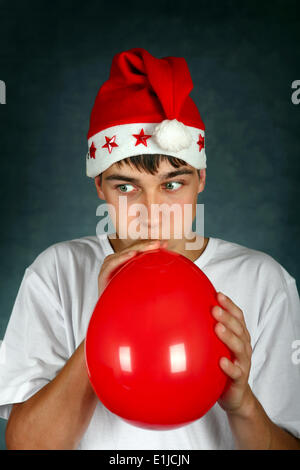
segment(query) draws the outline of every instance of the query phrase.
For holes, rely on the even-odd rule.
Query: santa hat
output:
[[[89,130],[87,135],[88,143],[88,152],[86,156],[86,174],[90,177],[95,177],[107,169],[114,163],[128,157],[141,154],[164,154],[179,158],[197,169],[206,168],[206,159],[204,143],[205,128],[196,105],[189,94],[193,87],[191,76],[185,59],[181,57],[166,57],[159,59],[153,56],[143,48],[133,48],[116,54],[113,58],[109,78],[100,88],[95,100],[91,114]]]

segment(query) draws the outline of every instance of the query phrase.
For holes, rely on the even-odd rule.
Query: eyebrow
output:
[[[120,174],[113,174],[104,178],[106,181],[119,180],[130,182],[135,184],[139,184],[140,180],[136,178],[131,177]],[[189,169],[180,169],[182,170],[177,170],[166,173],[159,176],[159,180],[163,180],[177,176],[187,174],[192,174],[195,172]]]

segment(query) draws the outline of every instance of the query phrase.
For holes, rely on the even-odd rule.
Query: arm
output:
[[[231,350],[234,354],[236,359],[232,362],[223,357],[220,362],[220,366],[223,370],[232,380],[231,385],[225,391],[218,402],[222,408],[226,411],[230,426],[238,449],[293,450],[300,450],[300,440],[278,426],[270,420],[262,406],[253,393],[248,383],[251,361],[252,350],[249,332],[247,330],[242,310],[223,294],[218,293],[218,300],[222,308],[214,307],[212,312],[217,321],[216,332],[219,337]]]
[[[76,449],[93,415],[98,399],[89,381],[85,361],[84,342],[82,342],[58,373],[56,377],[26,401],[14,405],[9,418],[6,430],[6,443],[8,449]],[[136,252],[155,248],[159,242],[150,243],[146,241],[136,242],[132,246],[112,255],[107,256],[102,264],[98,279],[98,293],[100,297],[113,271],[123,263],[131,258]]]
[[[84,351],[84,342],[82,342],[55,378],[25,402],[14,405],[9,418],[6,430],[6,443],[8,449],[76,449],[90,421],[98,400],[90,384],[85,364]]]
[[[251,391],[249,386],[249,403],[242,408],[236,413],[227,412],[231,429],[235,438],[236,444],[238,449],[275,450],[300,450],[300,440],[275,424],[269,419],[262,406]]]

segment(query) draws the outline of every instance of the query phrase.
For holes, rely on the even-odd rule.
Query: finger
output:
[[[212,310],[212,313],[216,320],[217,320],[223,324],[239,337],[243,337],[244,336],[246,340],[247,338],[245,333],[245,329],[242,323],[235,317],[230,313],[229,313],[220,307],[218,306],[214,306]]]
[[[253,350],[252,352],[252,349],[251,342],[249,342],[251,341],[247,342],[246,347],[246,351],[249,357],[251,358]]]
[[[242,310],[227,296],[223,293],[222,292],[218,292],[218,300],[223,308],[226,310],[230,311],[239,321],[244,322],[244,318]]]
[[[106,266],[109,266],[109,268],[116,266],[123,260],[128,257],[134,255],[138,251],[134,250],[126,250],[109,256],[105,258]]]
[[[161,247],[162,245],[162,241],[160,240],[156,240],[158,241],[150,242],[148,243],[150,244],[146,244],[142,246],[139,248],[133,247],[139,251],[147,251],[156,249]]]
[[[225,373],[231,378],[234,380],[238,380],[242,377],[243,373],[242,369],[236,364],[235,364],[227,358],[226,357],[222,357],[219,362],[220,366]]]
[[[146,251],[151,249],[155,249],[159,247],[161,243],[160,244],[160,240],[150,240],[152,241],[147,240],[143,242],[140,241],[135,243],[128,247],[121,251],[125,253],[132,250],[139,251]]]
[[[167,248],[168,246],[168,240],[163,240],[160,242],[162,242],[161,246],[164,248]]]
[[[215,327],[215,331],[218,336],[228,347],[235,355],[239,360],[244,361],[246,357],[245,350],[245,346],[244,341],[233,333],[230,329],[225,327],[222,323],[218,323]]]
[[[106,277],[120,265],[131,258],[136,254],[136,250],[131,250],[131,251],[119,253],[118,254],[110,255],[106,258],[104,262],[100,271],[99,276],[104,277]]]
[[[147,240],[145,243],[140,243],[142,242],[135,243],[129,247],[115,254],[110,255],[105,258],[105,264],[103,264],[102,274],[108,275],[112,272],[121,264],[135,255],[139,252],[155,249],[160,245],[160,240],[150,241]]]
[[[250,335],[247,329],[243,312],[230,298],[223,293],[222,292],[218,292],[217,294],[217,298],[222,308],[228,311],[243,324],[246,333],[248,337],[248,340],[251,341]]]
[[[252,354],[251,339],[248,330],[244,326],[244,325],[232,315],[220,307],[215,305],[212,310],[212,313],[216,320],[218,321],[228,328],[242,340],[246,346],[246,353],[250,358]]]

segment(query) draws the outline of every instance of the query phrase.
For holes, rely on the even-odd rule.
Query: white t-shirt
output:
[[[103,259],[114,252],[106,234],[99,236],[89,236],[57,243],[44,250],[25,271],[16,299],[0,351],[0,416],[7,419],[13,403],[25,401],[54,378],[85,337],[88,324],[98,298],[98,276]],[[249,383],[254,393],[272,421],[300,438],[300,361],[295,359],[295,346],[300,339],[300,302],[295,280],[274,258],[265,253],[211,236],[205,250],[195,263],[206,274],[217,290],[225,293],[242,309],[248,330],[251,336],[253,352]],[[77,449],[105,449],[109,450],[136,449],[172,450],[177,449],[234,449],[234,442],[225,411],[216,403],[204,417],[188,425],[172,430],[149,430],[133,426],[112,413],[99,401],[89,425]]]

